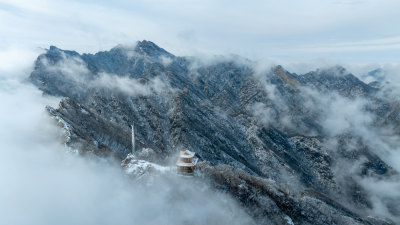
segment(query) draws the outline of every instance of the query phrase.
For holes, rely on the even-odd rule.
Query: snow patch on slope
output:
[[[123,160],[122,165],[126,174],[129,175],[136,177],[140,177],[148,173],[157,173],[162,174],[167,173],[172,171],[172,168],[167,166],[162,166],[145,160],[141,160],[137,159],[134,155],[130,154]]]
[[[50,106],[46,106],[47,111],[52,115],[52,118],[56,119],[56,120],[60,126],[61,125],[63,128],[66,139],[66,144],[70,143],[72,134],[73,134],[73,130],[72,126],[68,123],[62,118],[60,117],[54,108]]]

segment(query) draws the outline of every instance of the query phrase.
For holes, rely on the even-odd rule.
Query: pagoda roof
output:
[[[183,158],[193,158],[195,156],[195,152],[194,152],[187,150],[183,150],[185,151],[180,151],[180,156],[178,157]]]
[[[182,167],[192,167],[196,165],[198,161],[198,158],[193,156],[195,155],[195,153],[188,150],[183,150],[185,151],[180,151],[180,154],[177,161],[176,165]],[[190,162],[185,162],[181,159],[183,158],[190,159]]]

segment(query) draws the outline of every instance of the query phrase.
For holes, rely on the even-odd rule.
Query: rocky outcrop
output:
[[[123,159],[127,154],[131,152],[131,140],[129,139],[130,131],[122,128],[112,121],[108,120],[69,98],[61,99],[58,110],[48,106],[47,111],[51,114],[66,131],[65,135],[66,139],[66,144],[70,147],[79,151],[83,154],[90,153],[103,157],[112,155],[119,158]]]

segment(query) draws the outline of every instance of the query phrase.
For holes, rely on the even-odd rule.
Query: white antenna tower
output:
[[[134,130],[134,126],[133,122],[131,126],[132,128],[132,132],[131,137],[132,135],[131,139],[132,137],[132,154],[134,154],[135,150],[135,141]]]

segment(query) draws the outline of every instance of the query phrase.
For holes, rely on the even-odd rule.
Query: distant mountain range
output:
[[[47,110],[65,129],[67,147],[79,151],[82,155],[113,156],[123,161],[131,151],[130,125],[135,124],[137,156],[154,163],[165,165],[175,157],[178,150],[185,148],[195,151],[200,160],[199,169],[215,187],[231,194],[243,205],[258,224],[283,224],[291,222],[295,224],[395,224],[400,215],[400,199],[382,199],[388,215],[372,214],[376,208],[372,195],[361,180],[370,177],[382,179],[398,179],[398,172],[384,156],[382,147],[386,137],[396,137],[400,135],[400,101],[382,91],[380,85],[366,84],[340,66],[322,69],[299,75],[289,72],[279,65],[262,71],[256,69],[252,61],[221,58],[211,62],[191,57],[181,57],[173,55],[150,41],[140,41],[135,47],[118,46],[110,50],[93,54],[81,54],[52,46],[36,60],[34,70],[29,77],[30,81],[46,94],[63,97],[57,110],[48,105]],[[370,73],[381,83],[381,70],[375,70]]]

